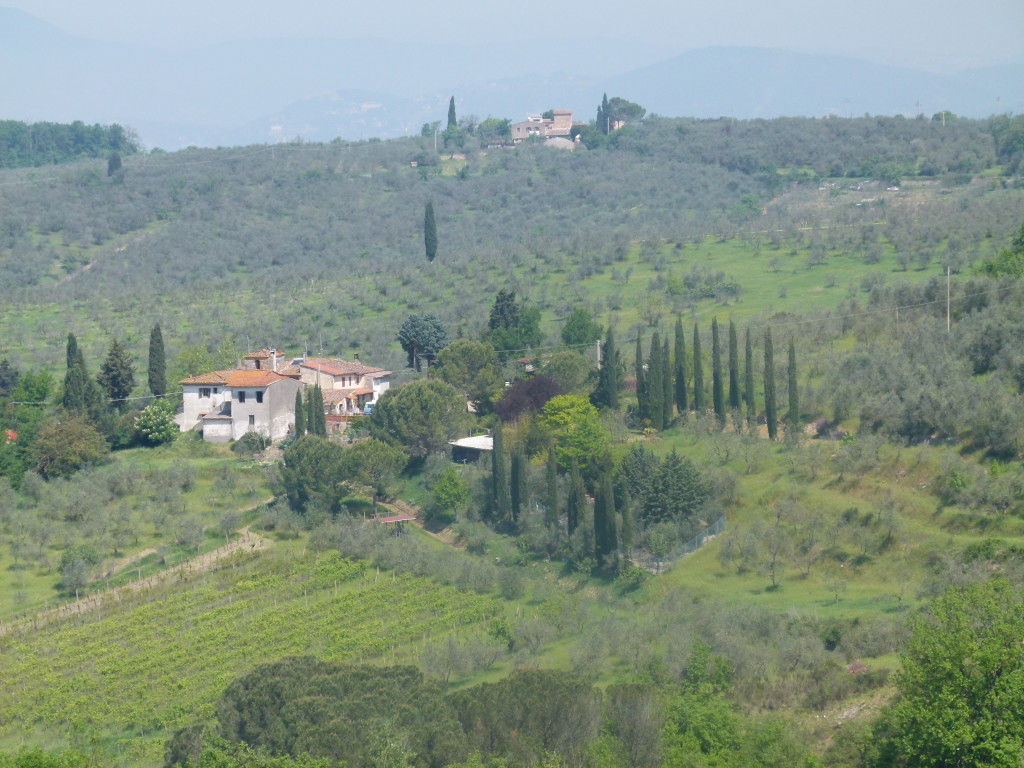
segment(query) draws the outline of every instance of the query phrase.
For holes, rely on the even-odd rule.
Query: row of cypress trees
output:
[[[294,422],[296,438],[308,434],[323,437],[327,437],[326,418],[322,390],[318,383],[310,388],[307,398],[303,398],[301,389],[296,391],[294,409],[295,417]]]
[[[66,345],[66,369],[61,400],[61,405],[67,412],[85,415],[92,422],[99,422],[107,408],[107,402],[114,410],[123,411],[135,387],[135,367],[128,349],[120,339],[114,338],[95,379],[90,374],[82,351],[74,334],[69,332]],[[148,355],[147,384],[152,396],[161,397],[167,393],[166,358],[161,329],[158,323],[151,331]]]
[[[593,511],[593,538],[586,546],[591,547],[595,561],[602,565],[611,565],[620,547],[627,550],[632,546],[633,530],[633,513],[628,491],[624,486],[617,489],[613,486],[614,474],[610,457],[601,459],[606,465],[595,484]],[[528,482],[529,460],[521,448],[511,453],[510,461],[506,461],[502,428],[500,424],[494,431],[491,472],[492,511],[496,522],[517,524],[528,502]],[[583,475],[575,459],[571,465],[567,492],[563,500],[559,495],[555,450],[548,451],[545,474],[544,523],[549,530],[557,532],[562,508],[566,514],[566,535],[571,538],[582,528],[587,528],[587,516],[590,512]]]
[[[641,421],[660,431],[672,424],[673,412],[684,415],[687,411],[702,412],[707,410],[702,341],[699,326],[694,324],[692,339],[692,365],[688,362],[686,342],[682,321],[677,319],[675,327],[674,354],[670,356],[668,336],[662,340],[657,330],[653,333],[645,360],[642,337],[636,339],[635,367],[638,414]],[[725,424],[727,412],[744,413],[748,425],[753,425],[757,417],[757,404],[755,399],[753,350],[750,329],[745,332],[743,374],[741,370],[737,330],[734,321],[729,321],[727,370],[723,367],[723,352],[719,325],[716,317],[711,325],[711,409],[721,424]],[[764,352],[763,381],[764,411],[770,439],[776,440],[778,423],[773,340],[769,327],[763,337]],[[786,423],[798,428],[800,415],[795,344],[790,340],[788,351],[788,407]],[[609,365],[619,365],[618,352],[613,349],[613,338],[610,330],[605,345]],[[611,406],[602,389],[603,380],[615,375],[602,369],[597,391],[602,393],[594,405]],[[726,391],[726,370],[729,385]]]

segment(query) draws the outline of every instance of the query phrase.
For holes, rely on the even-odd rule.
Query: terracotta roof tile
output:
[[[227,377],[235,371],[232,370],[222,370],[202,374],[184,379],[178,383],[182,384],[226,384]]]
[[[375,376],[385,375],[390,373],[381,369],[366,365],[361,362],[352,362],[331,358],[307,358],[300,364],[304,368],[321,371],[330,375],[364,375],[371,374]]]
[[[275,372],[266,370],[235,370],[228,373],[226,384],[230,388],[243,387],[255,387],[268,386],[278,381],[287,379],[287,377]]]
[[[345,389],[341,390],[323,390],[323,399],[325,404],[336,403],[348,399],[352,399],[353,393],[352,389]]]
[[[276,354],[278,358],[284,358],[285,356],[282,351],[267,348],[266,348],[245,354],[244,359],[269,359],[272,355]]]

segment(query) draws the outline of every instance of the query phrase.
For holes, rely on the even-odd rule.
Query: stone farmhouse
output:
[[[301,381],[307,386],[321,385],[327,415],[343,416],[364,413],[367,405],[375,403],[381,394],[389,389],[392,372],[382,369],[364,365],[356,354],[354,362],[331,358],[306,358],[296,366]]]
[[[181,431],[199,430],[206,442],[226,442],[239,439],[248,431],[258,431],[273,440],[281,440],[294,431],[295,393],[320,383],[324,398],[326,415],[336,419],[362,413],[389,387],[391,372],[364,365],[358,359],[354,362],[331,358],[287,358],[275,349],[265,349],[247,354],[235,369],[216,371],[182,379],[182,408],[177,417]]]
[[[573,124],[572,110],[558,109],[552,111],[553,118],[549,119],[538,115],[529,115],[525,121],[512,124],[510,128],[513,143],[520,143],[529,138],[538,137],[545,139],[560,138],[569,138]]]

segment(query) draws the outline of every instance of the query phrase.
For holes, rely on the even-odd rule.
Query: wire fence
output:
[[[696,535],[688,541],[677,546],[661,557],[655,557],[647,549],[634,551],[631,555],[631,559],[634,564],[651,572],[657,573],[686,556],[695,552],[716,536],[726,530],[726,517],[723,515],[705,527]]]

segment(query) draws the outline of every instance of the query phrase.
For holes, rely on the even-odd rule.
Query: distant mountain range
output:
[[[310,140],[387,138],[419,132],[422,123],[445,119],[449,97],[454,94],[459,114],[523,119],[527,113],[569,107],[582,119],[592,119],[603,93],[622,96],[664,116],[755,117],[934,113],[944,110],[971,117],[1024,112],[1024,60],[1001,66],[944,75],[869,63],[852,58],[756,48],[710,48],[673,55],[669,51],[591,40],[565,42],[451,46],[378,40],[276,39],[247,41],[176,50],[142,48],[75,37],[20,11],[0,7],[0,119],[102,122],[119,122],[135,129],[147,147],[219,146],[271,142],[299,137]]]

